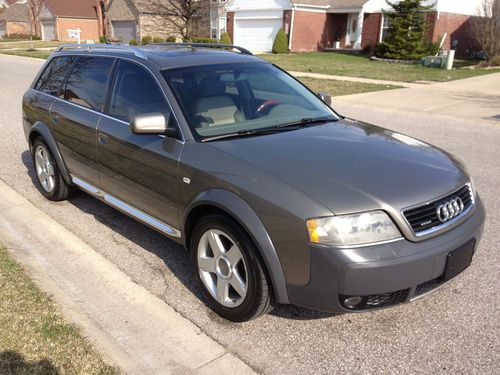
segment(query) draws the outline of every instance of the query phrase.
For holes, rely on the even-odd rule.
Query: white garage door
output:
[[[128,43],[132,39],[136,38],[136,21],[112,21],[113,31],[113,37],[121,39],[122,43]]]
[[[237,19],[236,17],[234,28],[234,44],[240,46],[244,47],[254,52],[268,52],[272,50],[272,48],[276,34],[282,26],[282,18],[276,19]]]
[[[55,23],[50,21],[42,21],[42,30],[43,40],[56,40],[57,38],[55,32]]]
[[[1,21],[0,22],[0,38],[2,38],[5,34],[5,22]]]

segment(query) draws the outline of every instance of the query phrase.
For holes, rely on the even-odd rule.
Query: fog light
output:
[[[349,308],[353,309],[362,302],[363,298],[360,296],[354,296],[352,297],[346,298],[344,301],[345,306]]]

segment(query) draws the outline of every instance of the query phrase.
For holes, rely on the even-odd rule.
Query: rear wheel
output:
[[[193,230],[191,245],[191,252],[197,273],[198,280],[210,307],[223,318],[237,322],[241,322],[254,319],[272,310],[274,305],[270,288],[270,283],[262,262],[257,254],[257,250],[244,230],[232,220],[222,215],[210,215],[200,220]]]
[[[48,199],[54,201],[59,201],[67,199],[70,195],[72,190],[71,186],[67,185],[63,178],[57,165],[57,164],[43,138],[39,137],[34,140],[32,149],[33,151],[32,156],[36,174],[37,180],[39,184],[41,193]]]

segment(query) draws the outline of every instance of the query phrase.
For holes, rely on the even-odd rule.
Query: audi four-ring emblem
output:
[[[461,198],[455,197],[444,203],[439,205],[436,211],[437,216],[440,222],[444,223],[459,215],[463,212],[464,208],[464,204]]]

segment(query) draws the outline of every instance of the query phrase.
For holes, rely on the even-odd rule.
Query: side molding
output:
[[[246,230],[256,245],[269,271],[273,286],[277,302],[285,304],[289,303],[289,301],[284,274],[277,254],[271,239],[259,217],[254,211],[245,201],[235,194],[227,190],[221,189],[211,189],[202,192],[195,197],[185,209],[182,220],[183,225],[182,232],[185,233],[185,223],[190,212],[197,207],[203,205],[210,205],[218,208],[226,212],[236,219],[241,226]]]
[[[29,134],[29,139],[31,139],[32,134],[35,132],[41,135],[49,148],[66,183],[71,184],[72,183],[70,175],[63,160],[54,137],[51,131],[47,125],[41,122],[36,122],[31,128]],[[31,150],[31,143],[30,148]]]

